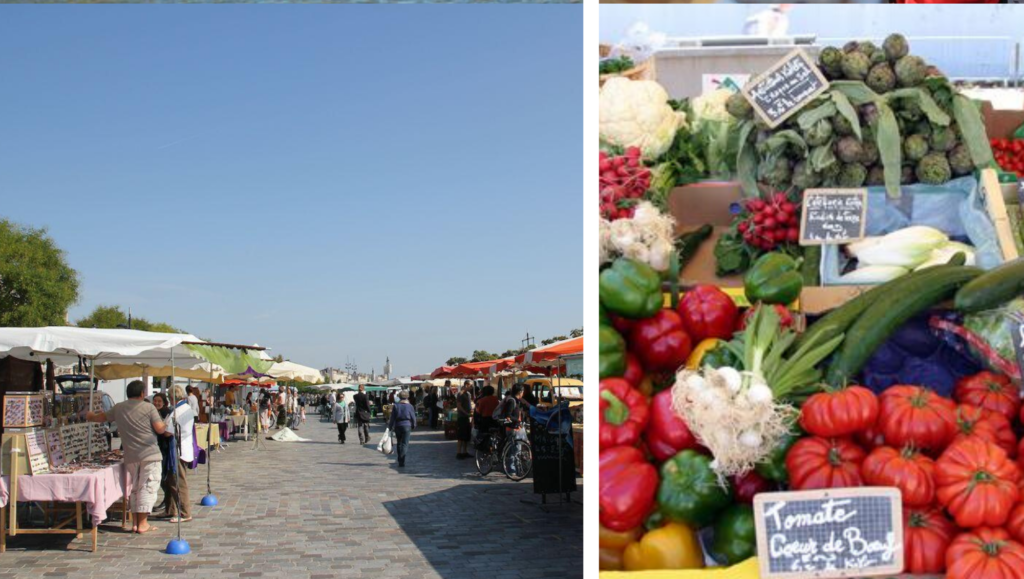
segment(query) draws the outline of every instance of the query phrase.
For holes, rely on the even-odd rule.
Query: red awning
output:
[[[450,377],[455,367],[451,366],[441,366],[433,371],[430,375],[431,378],[441,378]]]
[[[483,373],[487,373],[495,361],[491,360],[478,362],[472,362],[461,364],[454,368],[452,372],[452,376],[471,376]]]
[[[583,353],[583,336],[561,341],[534,349],[515,357],[516,364],[536,364],[557,359],[557,357]]]
[[[276,381],[271,380],[260,382],[253,380],[246,380],[235,379],[231,380],[226,380],[220,384],[221,387],[236,386],[253,386],[266,387],[268,388],[276,385]]]

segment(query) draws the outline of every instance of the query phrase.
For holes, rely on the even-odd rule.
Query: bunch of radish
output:
[[[602,218],[613,220],[633,217],[635,204],[640,200],[650,187],[651,171],[641,163],[641,150],[637,147],[628,147],[624,155],[611,157],[604,152],[600,152],[600,205]]]
[[[799,206],[789,200],[785,193],[777,192],[762,198],[748,200],[745,204],[737,228],[746,244],[757,249],[770,251],[783,244],[799,242]]]

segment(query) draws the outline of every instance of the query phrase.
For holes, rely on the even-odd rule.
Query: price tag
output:
[[[760,577],[764,579],[776,579],[865,577],[898,574],[903,571],[903,527],[900,491],[890,487],[860,487],[810,491],[763,493],[754,496],[754,509]]]
[[[864,238],[867,203],[867,189],[808,189],[804,191],[801,209],[800,245],[843,244]]]
[[[802,49],[795,49],[777,63],[745,86],[742,92],[759,117],[771,128],[777,127],[811,101],[828,89],[829,83],[810,57]]]

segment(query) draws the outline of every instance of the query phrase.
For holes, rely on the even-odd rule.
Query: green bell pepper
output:
[[[736,368],[740,367],[741,362],[735,354],[726,346],[724,342],[720,342],[718,345],[707,351],[701,359],[701,366],[705,366],[713,368],[729,367]]]
[[[660,510],[669,519],[687,524],[696,528],[704,527],[714,521],[719,512],[732,502],[730,489],[720,485],[718,478],[711,467],[711,458],[692,450],[683,450],[665,462],[661,468],[661,482],[658,489],[657,502]]]
[[[619,258],[614,261],[612,266],[602,271],[599,278],[599,292],[600,302],[609,312],[633,319],[652,317],[663,305],[660,274],[645,263],[626,258]]]
[[[794,429],[783,437],[775,448],[765,456],[763,461],[756,464],[754,469],[756,473],[769,480],[781,483],[788,483],[788,471],[785,464],[785,459],[789,450],[802,435],[800,428],[795,426]]]
[[[626,365],[626,346],[625,341],[622,337],[613,327],[606,325],[601,325],[599,331],[599,376],[601,380],[611,377],[620,377],[625,373]]]
[[[729,507],[718,517],[713,528],[713,538],[709,551],[712,557],[719,563],[723,565],[733,565],[756,555],[756,538],[753,508],[749,505],[741,505],[737,504]]]
[[[803,285],[803,279],[798,262],[790,256],[780,253],[767,253],[759,258],[747,272],[744,278],[744,288],[746,297],[752,304],[759,302],[774,304],[788,305],[798,298]]]

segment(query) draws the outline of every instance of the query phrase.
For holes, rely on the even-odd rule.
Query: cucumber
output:
[[[820,285],[820,265],[822,254],[822,249],[820,245],[812,245],[804,248],[803,257],[803,261],[801,265],[801,270],[804,287],[811,287]]]
[[[1019,258],[999,266],[983,274],[962,287],[956,294],[954,301],[954,306],[957,310],[968,313],[978,312],[999,307],[1024,293],[1024,258]]]
[[[854,298],[838,308],[834,309],[810,326],[804,333],[800,335],[791,347],[791,351],[795,352],[804,343],[812,339],[820,339],[820,343],[824,343],[845,332],[870,305],[880,296],[891,291],[900,292],[903,284],[912,283],[924,274],[932,272],[935,268],[928,268],[896,279],[884,284],[876,286]],[[949,260],[948,265],[962,266],[967,258],[963,252],[958,252]]]
[[[709,224],[705,224],[695,230],[683,234],[678,237],[674,243],[679,260],[679,267],[681,271],[693,257],[701,244],[708,239],[713,231],[713,226]]]
[[[828,383],[838,386],[853,380],[876,350],[896,329],[913,316],[953,296],[957,289],[984,273],[980,268],[954,265],[944,265],[923,269],[918,276],[908,279],[895,280],[876,289],[886,289],[849,327],[840,350],[830,366],[827,376]]]

